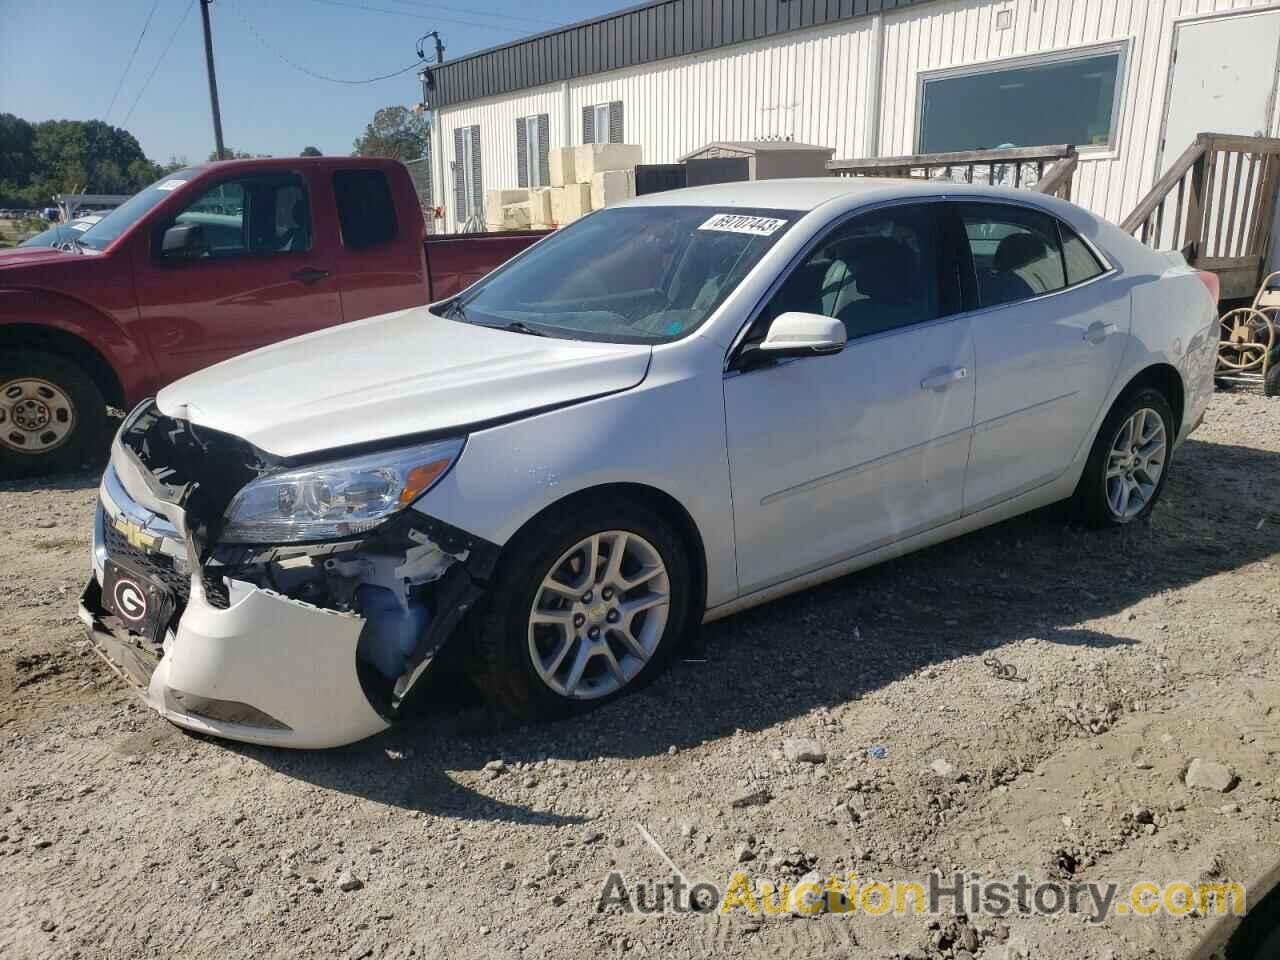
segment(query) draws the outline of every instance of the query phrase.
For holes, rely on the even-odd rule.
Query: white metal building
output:
[[[1071,142],[1078,145],[1081,160],[1072,199],[1114,220],[1122,219],[1198,132],[1277,135],[1277,65],[1280,54],[1280,3],[1270,0],[660,0],[460,58],[430,70],[428,98],[434,114],[435,182],[445,186],[446,228],[454,229],[482,204],[483,190],[544,183],[546,148],[608,139],[642,145],[645,163],[670,163],[711,141],[783,138],[833,147],[837,159]]]

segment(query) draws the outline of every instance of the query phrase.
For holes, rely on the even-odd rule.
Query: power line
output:
[[[514,21],[521,21],[545,27],[554,27],[562,25],[562,21],[554,21],[543,18],[531,17],[497,11],[488,11],[471,8],[456,7],[437,3],[432,0],[388,0],[390,2],[405,6],[421,8],[425,7],[429,8],[428,12],[433,18],[435,9]]]
[[[253,25],[245,16],[238,5],[232,4],[233,8],[238,18],[264,48],[293,69],[313,78],[329,82],[350,85],[361,85],[377,82],[395,77],[421,67],[421,61],[417,61],[405,67],[390,73],[366,79],[349,79],[333,77],[313,71],[297,63],[275,48]]]
[[[399,16],[420,21],[427,20],[443,22],[486,29],[493,29],[510,33],[523,33],[525,29],[443,16],[427,13],[411,13],[405,10],[394,10],[355,3],[341,2],[341,0],[310,0],[310,2],[371,12]]]
[[[196,0],[190,0],[184,13],[167,42],[164,48],[121,123],[122,127],[126,125],[133,112],[148,86],[176,39],[187,17],[194,6]]]
[[[154,0],[137,40],[118,82],[106,112],[103,116],[104,122],[110,114],[121,90],[126,77],[134,61],[150,23],[159,4],[159,0]]]

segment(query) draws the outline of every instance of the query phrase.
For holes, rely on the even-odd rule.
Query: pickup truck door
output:
[[[342,261],[341,293],[343,316],[348,322],[425,304],[428,299],[424,244],[424,222],[412,181],[402,168],[392,177],[383,169],[357,167],[332,171],[330,195],[335,208]],[[482,233],[464,242],[470,245],[483,246]]]
[[[297,172],[259,171],[229,177],[203,191],[139,241],[132,251],[140,322],[163,383],[254,348],[341,323],[343,318],[337,271],[337,228],[325,205],[315,203],[317,194],[328,188]],[[183,224],[198,225],[200,235],[192,246],[166,253],[163,248],[166,229]]]
[[[942,202],[891,206],[859,215],[832,229],[792,271],[754,325],[748,341],[762,334],[773,317],[787,311],[821,313],[844,321],[849,342],[841,354],[788,360],[727,373],[724,391],[740,592],[749,593],[894,542],[959,517],[973,419],[974,349],[969,320],[959,315],[960,293],[951,246],[942,244]]]

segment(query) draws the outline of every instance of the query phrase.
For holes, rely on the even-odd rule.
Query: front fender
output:
[[[721,377],[692,375],[688,369],[664,369],[655,362],[644,382],[631,390],[472,433],[458,462],[442,481],[414,505],[422,512],[496,544],[505,545],[517,531],[547,507],[579,492],[613,484],[635,484],[655,489],[681,504],[697,529],[705,551],[708,605],[726,602],[738,593]],[[707,353],[712,365],[720,363],[721,347]]]
[[[150,354],[111,313],[66,293],[38,288],[0,287],[0,344],[16,341],[24,345],[40,344],[42,333],[47,344],[56,349],[59,342],[79,341],[98,353],[114,372],[123,390],[125,404],[131,406],[156,388],[156,373]]]

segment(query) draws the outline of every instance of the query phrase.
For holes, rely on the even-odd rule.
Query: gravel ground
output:
[[[436,680],[436,704],[400,728],[347,749],[303,754],[217,742],[179,732],[138,703],[86,646],[74,609],[85,575],[94,475],[0,486],[0,952],[1,957],[485,957],[932,957],[1143,958],[1184,956],[1212,925],[1206,917],[973,919],[828,915],[811,920],[627,913],[595,902],[611,868],[634,880],[666,881],[671,872],[635,826],[642,825],[688,878],[725,882],[742,857],[754,875],[791,879],[810,869],[905,881],[959,868],[986,876],[1167,881],[1216,877],[1251,882],[1280,860],[1280,785],[1275,774],[1280,698],[1280,403],[1232,393],[1215,397],[1207,424],[1179,452],[1165,496],[1148,525],[1102,534],[1071,527],[1056,510],[1029,515],[709,626],[705,661],[684,660],[645,692],[577,721],[518,728],[492,717],[456,683]],[[1193,758],[1230,765],[1240,782],[1227,794],[1183,784]],[[789,738],[815,739],[826,760],[790,760]],[[994,655],[1019,677],[1002,681],[984,661]],[[763,802],[735,808],[732,799],[754,791]]]

